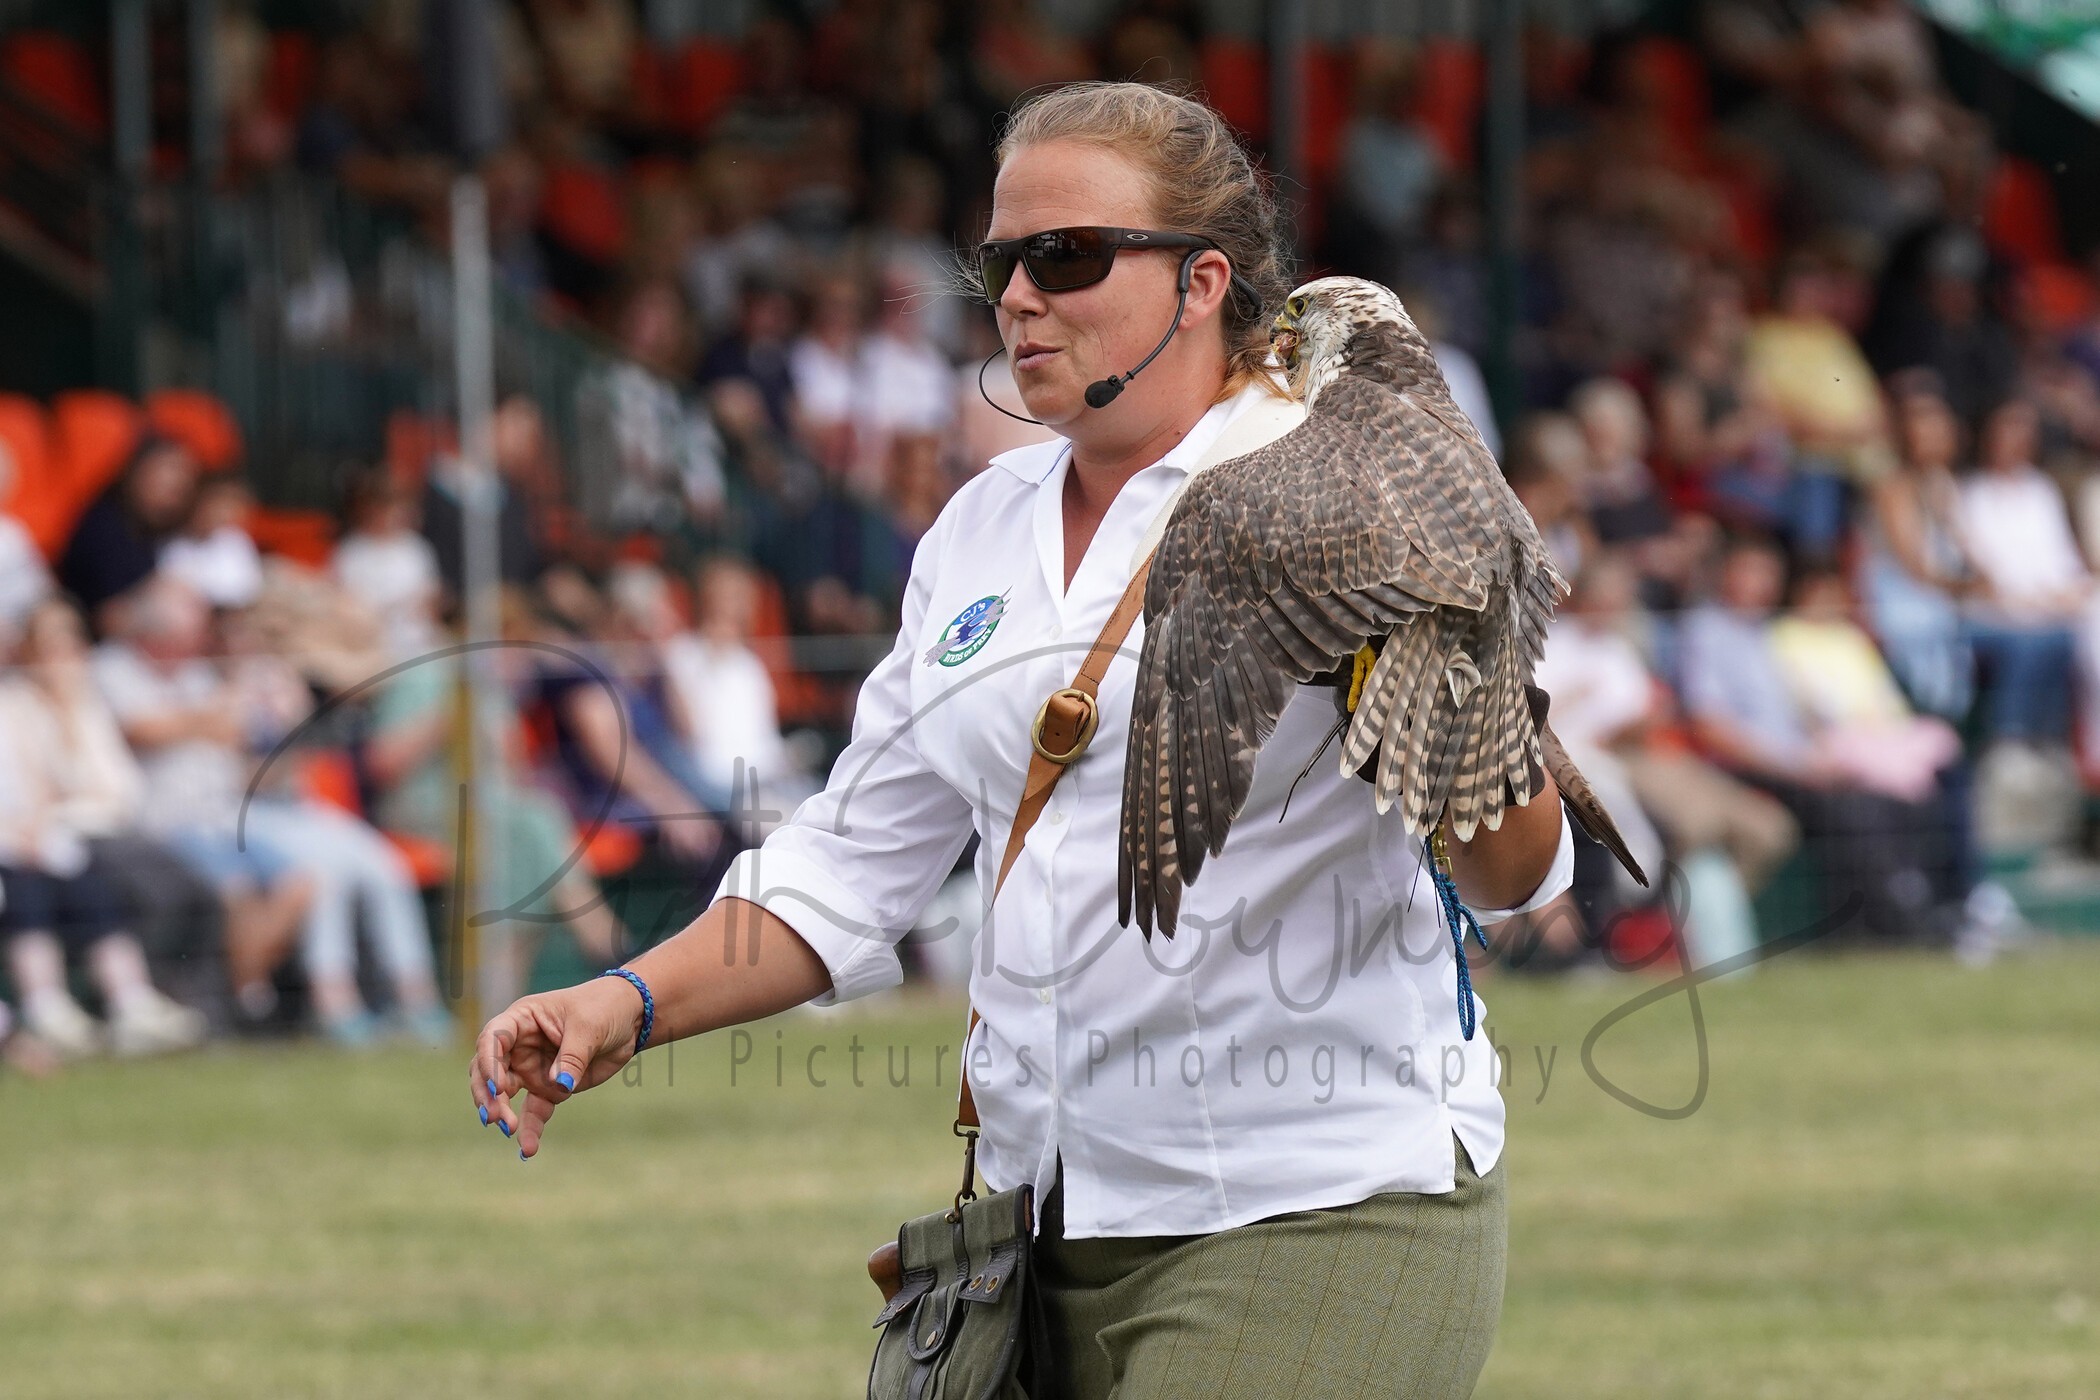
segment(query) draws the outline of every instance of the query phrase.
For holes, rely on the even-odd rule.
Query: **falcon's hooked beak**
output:
[[[1301,292],[1291,296],[1273,322],[1270,338],[1273,350],[1284,369],[1292,396],[1305,403],[1312,369],[1306,342],[1309,337],[1317,340],[1319,316],[1312,317],[1316,323],[1308,328],[1306,318],[1317,310],[1308,294]]]
[[[1292,297],[1274,320],[1270,337],[1272,347],[1287,372],[1296,371],[1297,352],[1300,341],[1299,319],[1304,309],[1305,301],[1304,297]]]

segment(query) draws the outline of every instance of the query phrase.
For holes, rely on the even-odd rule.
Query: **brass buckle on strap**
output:
[[[1077,688],[1067,687],[1054,692],[1046,698],[1032,724],[1031,741],[1035,752],[1045,760],[1061,766],[1069,764],[1084,753],[1098,727],[1099,713],[1095,697]],[[1061,697],[1071,697],[1081,703],[1082,713],[1079,730],[1070,748],[1062,753],[1053,752],[1044,745],[1044,731],[1051,704]]]

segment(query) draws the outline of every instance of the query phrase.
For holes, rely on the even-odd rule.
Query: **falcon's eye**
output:
[[[1306,306],[1306,298],[1300,295],[1290,298],[1286,305],[1287,312],[1294,317],[1302,316]]]

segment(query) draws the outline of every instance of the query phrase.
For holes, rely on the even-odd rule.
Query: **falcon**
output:
[[[1427,344],[1393,292],[1368,280],[1329,276],[1296,289],[1272,327],[1271,340],[1305,419],[1270,444],[1191,475],[1163,524],[1143,595],[1144,634],[1127,741],[1118,862],[1119,921],[1173,934],[1183,889],[1221,849],[1247,798],[1257,757],[1296,686],[1326,680],[1336,685],[1341,771],[1370,779],[1370,799],[1381,814],[1398,804],[1408,831],[1427,840],[1447,814],[1459,841],[1498,827],[1509,804],[1528,804],[1549,770],[1576,820],[1647,884],[1605,811],[1544,722],[1543,693],[1529,685],[1549,618],[1568,587],[1475,428],[1452,398]]]

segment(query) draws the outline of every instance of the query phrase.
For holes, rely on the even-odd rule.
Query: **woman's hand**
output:
[[[640,995],[626,979],[601,977],[558,991],[524,997],[488,1021],[480,1033],[470,1071],[470,1088],[484,1124],[498,1125],[507,1136],[516,1136],[522,1158],[534,1156],[554,1109],[574,1095],[612,1078],[633,1055],[643,1007]],[[510,1100],[522,1088],[527,1093],[521,1115]]]
[[[613,1076],[632,1058],[643,1011],[642,994],[624,977],[600,977],[562,990],[520,999],[482,1028],[470,1072],[471,1092],[484,1118],[518,1139],[521,1157],[533,1156],[556,1106]],[[632,959],[627,968],[651,987],[655,1012],[649,1041],[652,1046],[772,1015],[815,997],[832,987],[830,972],[818,954],[788,924],[756,904],[726,896],[678,934]],[[747,955],[725,963],[724,947],[744,946]],[[513,1109],[511,1098],[521,1089],[527,1092],[522,1114]]]

